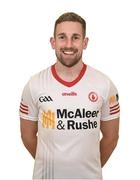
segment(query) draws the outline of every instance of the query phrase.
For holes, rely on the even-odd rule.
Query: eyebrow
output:
[[[60,33],[58,34],[57,35],[57,36],[66,35],[65,33]]]
[[[81,35],[77,33],[74,33],[73,36],[77,36],[81,37]]]
[[[77,36],[81,37],[81,35],[77,33],[73,33],[75,34],[72,34],[72,36]],[[60,33],[58,34],[57,35],[57,36],[61,36],[62,35],[66,36],[66,33]]]

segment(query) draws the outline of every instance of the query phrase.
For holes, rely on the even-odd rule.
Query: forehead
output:
[[[82,35],[82,25],[78,22],[64,21],[66,22],[64,22],[57,24],[56,29],[56,35],[61,34],[61,33],[70,34],[70,35],[73,34],[78,34]]]

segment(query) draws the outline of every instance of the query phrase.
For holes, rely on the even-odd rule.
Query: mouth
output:
[[[65,50],[61,52],[63,52],[63,54],[68,55],[74,55],[75,53],[75,51],[69,51]]]

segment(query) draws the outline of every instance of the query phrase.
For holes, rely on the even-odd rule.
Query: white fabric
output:
[[[50,67],[33,76],[29,81],[25,87],[22,96],[20,117],[27,120],[38,121],[38,142],[34,168],[33,179],[84,179],[101,180],[102,176],[99,147],[100,139],[100,120],[107,121],[119,117],[119,113],[118,94],[116,88],[109,78],[102,73],[87,65],[86,70],[82,78],[75,85],[68,87],[56,80]]]

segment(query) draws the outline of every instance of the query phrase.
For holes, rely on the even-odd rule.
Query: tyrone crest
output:
[[[98,100],[98,95],[94,92],[90,92],[88,96],[90,101],[95,102]]]

